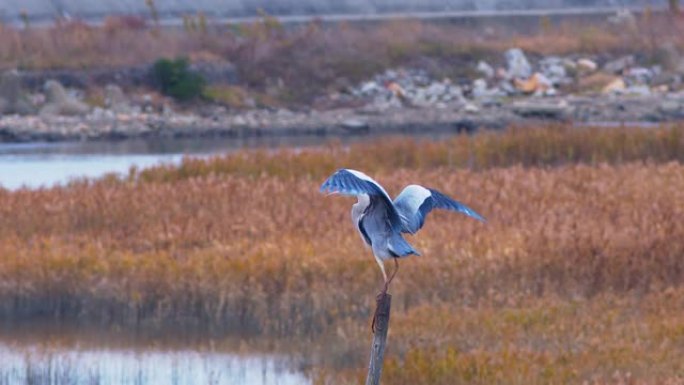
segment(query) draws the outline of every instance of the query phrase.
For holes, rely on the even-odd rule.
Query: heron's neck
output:
[[[366,209],[370,204],[370,200],[369,196],[365,194],[360,194],[362,195],[358,195],[358,202],[352,206],[352,218],[354,222],[358,222],[358,221],[363,214]]]

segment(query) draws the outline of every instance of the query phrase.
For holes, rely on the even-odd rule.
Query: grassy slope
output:
[[[548,55],[590,55],[605,58],[630,53],[638,55],[643,63],[662,63],[659,47],[668,41],[683,49],[681,36],[684,32],[680,20],[664,15],[652,15],[648,12],[633,26],[614,26],[598,22],[565,22],[554,25],[550,19],[540,18],[532,33],[522,33],[506,26],[468,27],[451,24],[401,20],[371,24],[353,24],[343,23],[328,25],[315,23],[285,28],[275,19],[267,17],[257,23],[235,26],[214,25],[209,21],[187,25],[185,29],[156,29],[133,17],[110,18],[103,27],[93,27],[79,21],[60,21],[50,28],[2,28],[0,36],[0,68],[41,69],[67,68],[75,70],[102,67],[120,67],[148,65],[161,57],[189,56],[194,62],[224,63],[230,62],[236,65],[241,89],[221,88],[209,91],[212,96],[238,106],[245,90],[263,104],[311,105],[318,97],[366,79],[380,71],[399,66],[419,67],[425,69],[438,79],[446,76],[453,79],[472,78],[477,60],[483,59],[498,65],[502,64],[502,51],[516,45],[533,56]]]

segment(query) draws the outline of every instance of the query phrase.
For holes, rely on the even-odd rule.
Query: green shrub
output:
[[[156,61],[152,70],[152,75],[154,83],[160,90],[164,94],[172,97],[180,101],[187,101],[202,95],[204,89],[206,85],[206,80],[198,73],[189,70],[189,61],[185,58],[178,58],[174,60],[163,58]]]

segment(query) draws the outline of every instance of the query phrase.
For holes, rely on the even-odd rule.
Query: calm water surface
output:
[[[125,174],[133,166],[143,168],[166,163],[179,163],[184,156],[203,156],[223,154],[246,148],[258,148],[297,147],[323,144],[327,139],[320,137],[302,137],[298,138],[260,138],[242,139],[220,138],[128,140],[124,141],[102,142],[0,144],[0,186],[9,189],[46,187],[65,183],[75,178],[90,177],[99,177],[109,173]]]
[[[311,382],[302,374],[289,369],[282,358],[266,355],[248,355],[190,350],[100,349],[52,348],[36,345],[23,346],[7,345],[0,342],[0,384],[16,385],[23,384],[117,384],[153,385],[158,384],[198,385],[202,384],[251,385],[305,385]]]
[[[5,144],[0,144],[0,186],[8,189],[48,187],[58,184],[63,184],[75,178],[90,178],[99,177],[109,173],[126,174],[132,166],[143,168],[161,164],[177,164],[186,156],[206,156],[224,154],[243,149],[291,147],[296,148],[321,145],[334,140],[343,143],[350,143],[373,139],[377,139],[380,135],[351,135],[335,139],[322,136],[270,137],[239,139],[232,138],[150,139],[92,142]],[[410,136],[423,139],[437,139],[455,135],[450,133],[424,133]]]

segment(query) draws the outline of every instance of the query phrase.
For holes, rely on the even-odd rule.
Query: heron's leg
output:
[[[395,268],[392,274],[387,282],[387,287],[391,283],[399,269],[398,258],[394,257],[393,259],[395,264]]]
[[[388,279],[383,261],[379,258],[376,257],[376,261],[378,264],[381,270],[383,276],[384,282],[384,290],[386,293],[388,284]]]
[[[378,295],[378,300],[388,292],[389,285],[395,276],[399,269],[398,258],[394,257],[395,268],[388,280],[385,272],[384,265],[380,259],[377,259],[383,273],[385,281],[383,289]],[[378,314],[378,308],[377,306],[372,320],[371,329],[374,334],[375,332],[375,326]]]

